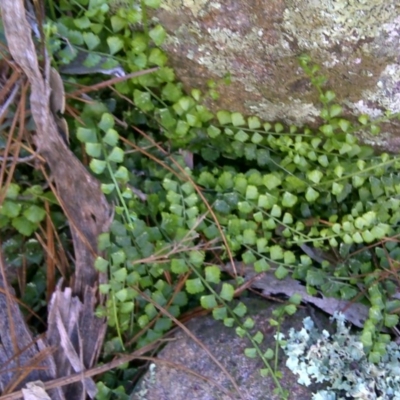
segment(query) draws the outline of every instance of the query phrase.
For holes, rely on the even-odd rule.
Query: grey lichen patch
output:
[[[310,0],[303,1],[292,0],[287,2],[287,7],[284,12],[284,21],[282,25],[284,29],[297,39],[301,49],[329,48],[336,44],[343,44],[347,42],[357,43],[361,40],[374,39],[382,33],[384,24],[390,23],[399,10],[399,4],[397,0]]]
[[[193,14],[194,17],[197,17],[204,7],[209,1],[210,0],[163,0],[161,3],[161,7],[168,11],[172,11],[177,9],[177,7],[184,7],[188,9],[190,9]]]
[[[372,91],[367,91],[364,93],[364,97],[374,102],[383,108],[383,109],[388,110],[393,113],[400,113],[400,65],[396,64],[389,64],[382,73],[378,81],[376,86],[376,90]]]
[[[245,103],[246,107],[254,114],[267,121],[282,121],[289,125],[293,124],[299,126],[315,122],[321,112],[311,103],[305,103],[297,99],[287,104],[283,103],[279,104],[275,104],[267,101],[261,103],[249,102]]]

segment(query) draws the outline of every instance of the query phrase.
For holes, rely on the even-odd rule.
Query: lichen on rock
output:
[[[366,111],[372,119],[381,116],[387,109],[394,113],[400,112],[400,58],[397,53],[400,43],[400,3],[396,0],[271,0],[267,2],[260,0],[161,0],[161,8],[152,15],[168,30],[169,37],[164,46],[178,77],[187,89],[195,88],[206,89],[207,79],[214,79],[221,97],[217,100],[209,99],[207,104],[215,111],[221,109],[240,112],[247,115],[255,115],[269,121],[280,121],[295,125],[318,124],[318,114],[321,106],[317,92],[299,65],[298,57],[306,52],[321,68],[321,73],[327,77],[326,87],[336,92],[336,99],[345,109],[348,115],[358,115]],[[223,78],[230,73],[231,84],[227,85]],[[386,133],[394,133],[395,129],[388,124]]]

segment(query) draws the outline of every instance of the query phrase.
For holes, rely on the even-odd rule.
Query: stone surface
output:
[[[141,390],[146,386],[147,391],[144,397],[140,397],[138,393],[132,395],[131,400],[139,400],[143,398],[150,400],[225,400],[242,398],[234,390],[231,382],[223,371],[215,364],[201,347],[182,331],[178,331],[173,340],[157,355],[160,360],[155,367],[155,375],[145,377],[146,384],[142,381]],[[243,400],[279,400],[279,396],[274,394],[275,385],[271,377],[260,377],[260,369],[265,367],[259,357],[251,359],[244,356],[244,350],[252,345],[249,340],[241,338],[235,333],[235,328],[226,328],[221,321],[216,321],[210,316],[192,319],[187,325],[190,330],[209,350],[222,364],[232,376],[239,387]],[[264,352],[268,348],[275,348],[275,341],[273,337],[276,332],[269,324],[273,309],[279,304],[256,298],[243,300],[248,309],[248,313],[256,322],[252,335],[258,330],[265,336],[261,348]],[[289,390],[290,395],[289,399],[304,400],[311,400],[311,393],[316,391],[316,387],[305,387],[298,384],[297,378],[285,365],[286,359],[281,349],[279,355],[279,370],[283,372],[283,378],[280,382],[283,388]],[[291,326],[297,330],[301,328],[303,319],[310,314],[307,310],[301,309],[293,316],[286,319],[281,330],[284,334]],[[315,313],[312,319],[318,318],[318,323],[325,328],[329,328],[330,324],[328,319],[320,313]],[[229,394],[225,393],[212,383],[212,381],[223,387]],[[202,380],[198,375],[207,378]]]
[[[382,116],[384,111],[400,112],[400,3],[396,0],[225,0],[161,0],[161,7],[153,17],[163,25],[170,35],[164,47],[179,78],[187,89],[194,88],[206,89],[207,79],[215,80],[221,96],[217,102],[208,101],[208,105],[214,110],[224,109],[241,112],[246,115],[256,115],[267,121],[282,121],[289,124],[317,124],[320,107],[319,95],[299,66],[298,57],[305,53],[311,56],[312,60],[321,66],[321,71],[328,79],[326,86],[337,94],[338,103],[345,107],[348,116],[366,113],[375,118]],[[363,136],[365,140],[393,150],[400,148],[400,138],[388,142],[390,134],[396,136],[399,126],[395,123],[386,124],[379,139]],[[229,74],[231,83],[225,83]]]

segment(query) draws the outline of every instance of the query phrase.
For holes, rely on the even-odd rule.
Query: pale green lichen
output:
[[[400,399],[400,348],[398,344],[391,342],[386,344],[386,353],[378,364],[373,364],[369,361],[359,337],[351,332],[345,324],[344,316],[336,313],[335,318],[337,322],[337,332],[331,336],[326,330],[320,332],[316,329],[312,320],[308,316],[304,321],[302,330],[297,332],[291,329],[288,337],[283,343],[283,348],[288,358],[286,364],[291,370],[299,376],[298,382],[306,386],[310,385],[314,381],[319,383],[328,382],[330,387],[313,395],[313,400],[338,400],[350,398],[358,398],[367,400],[380,399]],[[285,339],[281,333],[278,340]]]
[[[147,373],[139,384],[134,393],[130,396],[130,400],[148,400],[147,394],[148,394],[149,389],[151,389],[156,383],[156,365],[152,362],[149,367],[148,373]]]

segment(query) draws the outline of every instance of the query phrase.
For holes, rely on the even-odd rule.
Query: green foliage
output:
[[[54,202],[53,196],[43,190],[39,185],[35,185],[23,190],[21,186],[13,182],[5,192],[0,190],[0,194],[4,194],[5,198],[3,202],[0,206],[0,229],[6,230],[10,225],[14,228],[22,235],[28,237],[32,235],[37,229],[46,216],[46,212],[43,205],[43,200],[47,200]]]
[[[45,29],[48,48],[58,66],[66,66],[77,60],[80,53],[87,53],[83,67],[121,65],[127,74],[158,66],[159,70],[116,84],[113,94],[102,90],[92,104],[73,103],[81,116],[72,143],[80,153],[80,143],[90,158],[89,167],[101,182],[102,191],[115,206],[115,216],[110,231],[99,236],[99,248],[105,255],[96,259],[95,269],[108,275],[108,282],[100,286],[101,293],[108,296],[106,304],[97,310],[97,315],[108,317],[109,332],[105,350],[106,355],[121,351],[129,340],[140,332],[137,347],[152,343],[170,329],[172,321],[194,304],[212,311],[214,318],[235,329],[237,334],[250,339],[251,344],[244,352],[249,358],[260,357],[265,363],[261,373],[280,376],[269,363],[277,363],[278,349],[259,350],[264,336],[260,331],[250,337],[253,321],[246,317],[246,308],[241,302],[231,305],[240,280],[228,278],[220,269],[231,257],[253,265],[256,273],[272,271],[279,280],[289,275],[306,283],[310,294],[318,289],[325,295],[349,300],[356,299],[361,287],[366,295],[359,299],[371,307],[360,340],[369,359],[379,362],[383,355],[380,328],[396,326],[399,301],[390,300],[396,289],[388,278],[391,262],[400,262],[397,243],[386,238],[397,235],[400,218],[400,159],[386,154],[377,155],[357,141],[357,133],[379,134],[379,124],[362,115],[355,123],[345,118],[332,90],[326,87],[325,79],[307,56],[300,57],[300,64],[318,93],[322,106],[320,129],[299,128],[223,110],[213,115],[201,102],[205,97],[218,98],[215,82],[209,81],[207,94],[195,89],[185,94],[172,69],[166,66],[167,56],[160,47],[167,35],[162,26],[148,22],[146,7],[158,8],[160,0],[121,2],[96,1],[60,2],[61,16],[47,22]],[[8,189],[5,200],[0,207],[0,228],[4,231],[13,227],[22,235],[31,236],[45,216],[43,202],[49,195],[36,186],[26,189],[13,183]],[[118,377],[107,375],[99,385],[98,399],[123,394],[118,382]],[[271,325],[279,327],[283,317],[294,313],[301,300],[295,296],[275,312]],[[197,157],[194,167],[189,167],[179,148]],[[100,79],[74,76],[74,81],[86,85]],[[145,126],[146,136],[140,135],[130,126]],[[317,256],[335,252],[335,261]],[[39,284],[28,296],[43,294]],[[128,108],[122,96],[134,102]]]

